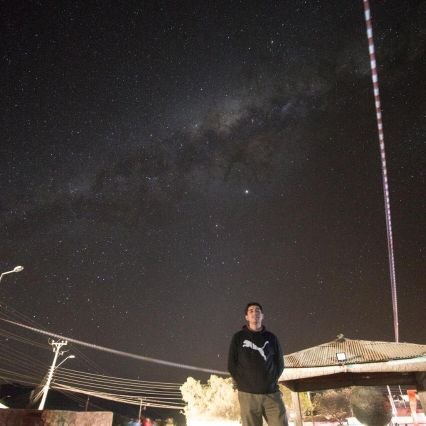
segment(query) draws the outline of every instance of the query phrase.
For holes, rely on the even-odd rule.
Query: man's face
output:
[[[263,320],[264,316],[261,310],[258,306],[254,305],[252,305],[248,307],[246,316],[245,317],[246,321],[250,323],[254,323],[261,324]]]

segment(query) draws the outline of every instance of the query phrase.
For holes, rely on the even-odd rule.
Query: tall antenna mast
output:
[[[399,342],[399,334],[398,311],[397,301],[396,280],[393,239],[392,232],[391,216],[389,190],[388,177],[386,161],[383,126],[379,88],[377,67],[374,44],[371,13],[369,4],[369,0],[363,0],[366,28],[368,43],[371,71],[374,94],[376,115],[380,149],[383,188],[384,194],[385,214],[387,235],[388,253],[392,299],[393,315],[395,342]]]

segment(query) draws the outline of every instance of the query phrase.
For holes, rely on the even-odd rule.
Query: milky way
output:
[[[148,6],[134,3],[104,7],[77,2],[70,6],[35,4],[19,6],[3,5],[2,90],[2,135],[0,165],[1,269],[23,264],[25,270],[2,281],[1,305],[10,315],[15,309],[45,329],[120,350],[220,370],[225,369],[229,338],[243,322],[241,309],[248,300],[259,300],[265,307],[265,323],[280,337],[286,354],[330,340],[340,331],[352,339],[394,340],[380,165],[362,2],[261,2],[250,6],[231,1],[221,4],[186,3],[178,10],[163,2]],[[372,7],[383,107],[394,229],[401,340],[424,343],[425,322],[419,295],[424,287],[424,168],[425,106],[424,56],[426,41],[423,20],[426,2],[385,1]],[[105,372],[157,380],[184,381],[188,373],[89,354]],[[76,368],[88,368],[82,361],[74,360]],[[48,363],[50,352],[37,355]]]

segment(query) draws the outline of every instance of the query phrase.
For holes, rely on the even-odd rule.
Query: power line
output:
[[[65,385],[63,384],[54,384],[52,387],[56,389],[66,390],[72,392],[80,393],[100,398],[128,404],[136,405],[140,405],[142,400],[143,405],[152,407],[174,409],[180,410],[184,408],[183,404],[174,403],[168,402],[164,402],[158,398],[158,400],[145,398],[141,396],[135,396],[111,393],[106,392],[92,391],[79,387]]]
[[[0,305],[0,309],[2,310],[3,317],[4,315],[6,319],[14,320],[18,322],[30,324],[35,327],[42,328],[41,324],[37,323],[34,319],[20,312],[13,308],[6,305]],[[78,356],[79,360],[84,362],[88,365],[93,369],[97,371],[105,371],[101,366],[92,360],[83,352],[77,348],[73,346],[73,352]],[[24,341],[29,339],[20,338],[24,340],[20,340],[18,338],[13,339],[19,341],[22,343],[28,343],[33,345],[31,346],[36,346],[41,347],[46,350],[47,348],[44,342],[43,343]],[[7,333],[7,331],[4,332]]]
[[[216,370],[204,368],[168,361],[127,352],[109,348],[97,345],[71,338],[58,334],[50,332],[33,327],[13,321],[2,318],[0,318],[2,321],[42,334],[61,339],[65,339],[76,344],[120,356],[136,359],[147,362],[178,368],[222,375],[228,375],[229,373],[225,371]]]
[[[147,406],[174,409],[183,409],[179,383],[165,382],[157,382],[123,378],[69,369],[58,367],[52,379],[51,387],[56,389],[79,393],[127,404],[138,405],[142,403]],[[8,365],[13,365],[13,369],[9,368],[0,368],[0,377],[4,380],[13,381],[24,384],[38,386],[46,380],[46,364],[38,361],[31,356],[4,343],[0,343],[3,349],[0,354],[0,360]],[[0,335],[13,336],[18,342],[35,346],[42,346],[30,339],[25,339],[17,334],[0,329]],[[41,347],[45,349],[45,344]]]

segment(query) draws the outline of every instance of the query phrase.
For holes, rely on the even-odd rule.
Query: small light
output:
[[[336,357],[338,362],[343,362],[347,361],[346,353],[344,352],[338,352],[340,353],[336,353]]]

